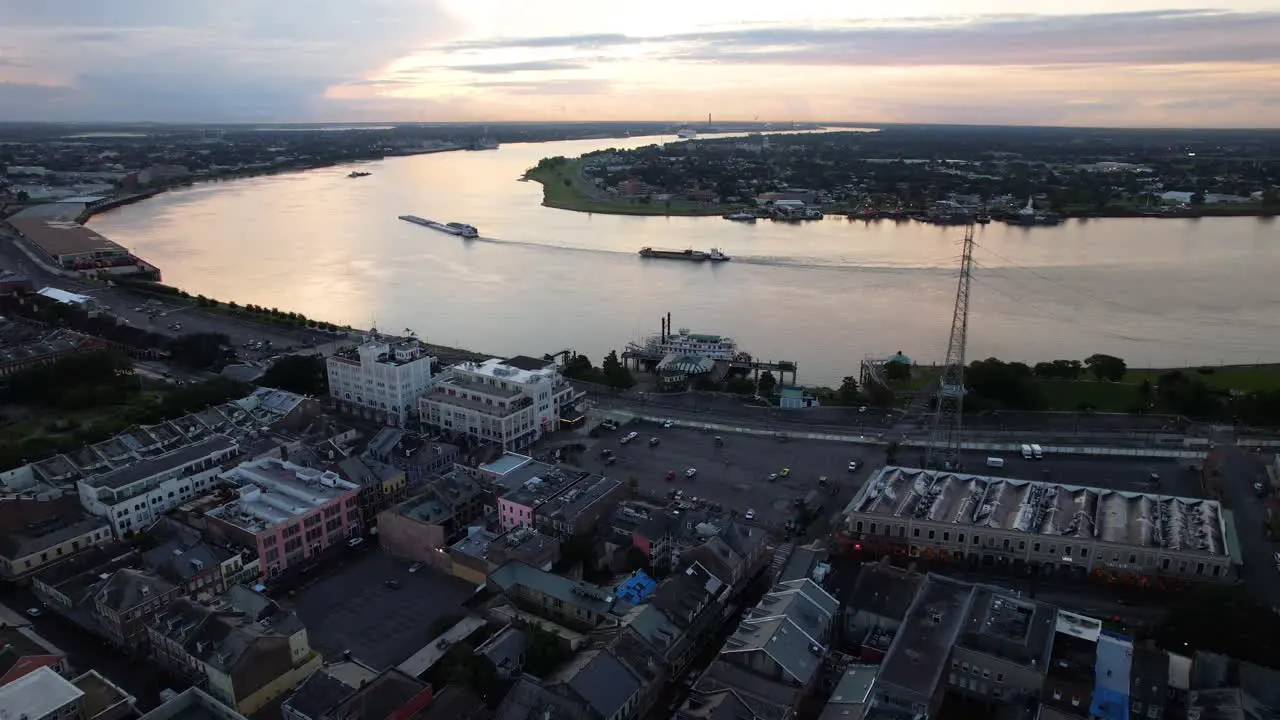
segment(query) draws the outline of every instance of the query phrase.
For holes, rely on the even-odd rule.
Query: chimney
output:
[[[667,314],[667,332],[669,336],[671,334],[672,326],[672,321],[671,314],[669,311]]]

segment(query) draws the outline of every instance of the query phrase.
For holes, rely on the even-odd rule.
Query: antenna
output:
[[[942,467],[947,470],[958,470],[960,466],[963,398],[965,393],[964,373],[974,240],[974,225],[971,221],[966,227],[952,323],[944,367],[940,376],[925,463],[926,468]]]

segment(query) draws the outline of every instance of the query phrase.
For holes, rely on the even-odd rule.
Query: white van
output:
[[[1031,444],[1031,451],[1034,459],[1038,460],[1043,459],[1043,452],[1041,447],[1037,444]]]
[[[995,457],[988,457],[986,461],[986,466],[994,468],[1004,468],[1005,463],[1003,458]]]
[[[1024,443],[1021,447],[1021,456],[1025,459],[1033,459],[1032,446]]]

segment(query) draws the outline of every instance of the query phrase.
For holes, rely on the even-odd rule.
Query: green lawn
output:
[[[1118,383],[1110,383],[1087,381],[1053,380],[1040,380],[1039,384],[1045,394],[1047,410],[1073,411],[1085,406],[1091,407],[1101,412],[1127,412],[1140,405],[1139,384],[1126,382]]]
[[[559,209],[607,214],[642,215],[671,215],[700,216],[719,215],[729,211],[723,206],[684,201],[642,203],[638,200],[620,199],[597,199],[593,197],[594,189],[582,179],[580,160],[570,160],[565,165],[555,168],[530,170],[526,175],[527,179],[540,183],[543,187],[543,205]]]
[[[1247,365],[1212,367],[1203,367],[1209,372],[1201,372],[1201,368],[1186,368],[1181,371],[1190,377],[1200,380],[1213,389],[1249,392],[1280,390],[1280,364]],[[1123,382],[1139,384],[1147,378],[1154,384],[1160,374],[1169,371],[1160,369],[1130,369]]]

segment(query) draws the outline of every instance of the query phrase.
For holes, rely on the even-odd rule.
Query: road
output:
[[[924,437],[928,429],[922,425],[901,422],[897,413],[869,408],[838,407],[785,410],[720,394],[691,392],[671,394],[618,392],[591,385],[580,385],[599,408],[635,414],[665,417],[686,421],[748,426],[780,431],[851,435],[863,435],[873,440],[915,439]],[[1184,436],[1176,425],[1168,419],[1077,413],[1000,413],[965,417],[967,440],[974,442],[1012,442],[1129,447],[1181,447]]]
[[[1257,603],[1268,606],[1280,606],[1280,570],[1273,558],[1275,552],[1280,549],[1267,535],[1265,500],[1257,497],[1252,485],[1261,479],[1265,483],[1265,456],[1248,452],[1237,446],[1228,431],[1220,431],[1215,437],[1215,445],[1221,449],[1214,453],[1208,466],[1213,467],[1215,461],[1220,477],[1221,501],[1235,515],[1235,524],[1241,552],[1241,579]]]
[[[169,676],[151,663],[138,660],[112,646],[107,642],[47,610],[41,617],[26,619],[36,632],[66,653],[69,662],[77,674],[93,669],[119,687],[135,697],[139,709],[145,712],[159,706],[161,690],[170,688],[181,691],[186,685]],[[26,608],[39,606],[39,600],[26,588],[0,584],[0,603],[15,612],[25,612]]]

